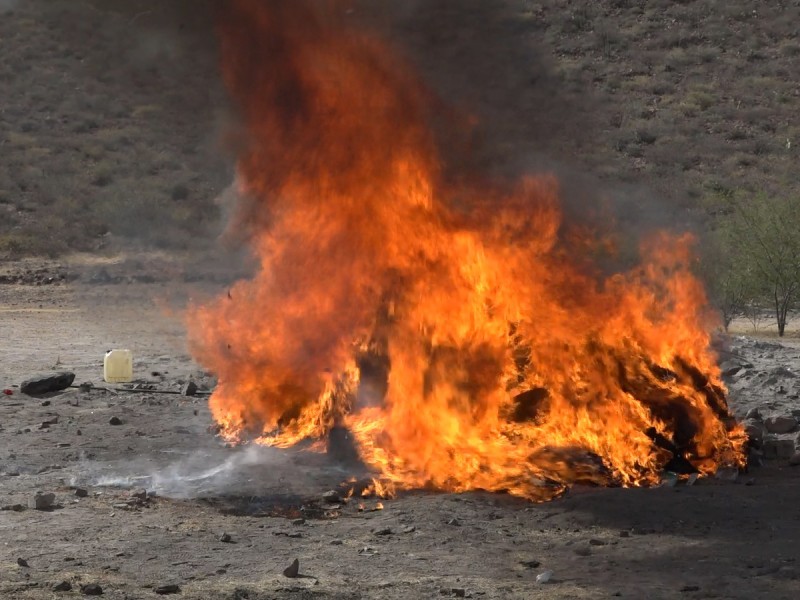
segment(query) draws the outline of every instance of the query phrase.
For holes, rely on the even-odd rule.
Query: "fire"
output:
[[[220,381],[209,403],[226,439],[287,447],[312,439],[321,448],[334,427],[348,430],[362,461],[376,472],[375,493],[421,487],[452,491],[501,490],[535,500],[551,498],[573,483],[628,486],[655,485],[664,469],[712,473],[721,465],[742,465],[744,433],[731,417],[710,341],[705,294],[691,270],[691,238],[661,234],[642,244],[639,267],[602,278],[591,266],[592,253],[602,241],[563,221],[557,180],[549,176],[528,177],[511,190],[489,184],[459,183],[446,176],[432,127],[432,97],[410,70],[377,39],[349,25],[336,2],[234,0],[220,19],[224,78],[248,132],[237,163],[242,194],[249,199],[230,227],[247,235],[260,266],[252,280],[241,281],[215,303],[191,307],[193,353]]]

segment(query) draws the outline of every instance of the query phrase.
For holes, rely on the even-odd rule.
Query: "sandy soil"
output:
[[[0,598],[79,597],[82,584],[98,583],[107,598],[152,598],[160,586],[176,584],[183,598],[365,598],[396,599],[451,597],[494,598],[796,598],[800,583],[800,471],[783,460],[768,461],[732,482],[719,479],[656,489],[573,489],[565,498],[538,506],[502,495],[407,493],[377,509],[376,499],[329,505],[320,496],[345,479],[347,472],[324,456],[262,449],[225,447],[209,430],[210,418],[204,399],[146,393],[82,392],[75,388],[44,398],[25,397],[14,386],[29,374],[54,367],[74,369],[79,381],[100,383],[103,351],[111,347],[128,347],[134,351],[136,376],[162,389],[177,389],[188,376],[208,385],[214,384],[191,360],[184,346],[184,326],[165,309],[209,288],[156,278],[151,284],[126,274],[128,283],[88,283],[102,269],[115,278],[115,265],[84,264],[81,268],[63,267],[73,281],[46,285],[0,284],[0,388],[12,388],[12,396],[0,396],[0,507]],[[798,345],[740,337],[731,340],[728,359],[752,364],[732,384],[737,413],[758,405],[766,416],[799,408],[792,378],[768,383],[770,368],[800,366]],[[18,509],[29,504],[37,491],[56,493],[56,506],[51,510]],[[301,577],[287,579],[281,572],[298,557]],[[143,501],[130,495],[141,487],[156,494]],[[536,584],[536,576],[551,569],[551,582]],[[53,586],[67,580],[73,591],[55,592]],[[85,488],[89,495],[77,497],[75,487]],[[56,265],[40,267],[57,274]]]

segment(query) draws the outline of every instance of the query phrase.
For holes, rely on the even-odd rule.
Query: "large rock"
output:
[[[794,442],[790,439],[781,439],[773,437],[769,437],[764,440],[762,448],[763,454],[765,459],[790,459],[795,453]]]
[[[32,396],[36,396],[65,389],[72,385],[76,374],[66,371],[47,374],[40,374],[30,378],[22,382],[20,388],[21,392]]]
[[[774,417],[770,417],[764,420],[765,427],[768,432],[776,434],[783,434],[793,432],[798,426],[798,422],[796,418],[792,416],[778,416]]]
[[[747,434],[751,442],[756,447],[761,447],[764,436],[764,429],[762,423],[758,421],[747,421],[744,426],[746,434]]]

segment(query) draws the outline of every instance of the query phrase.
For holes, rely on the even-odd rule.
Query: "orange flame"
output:
[[[227,439],[287,447],[304,440],[324,440],[334,426],[348,428],[362,460],[378,474],[377,495],[422,485],[443,490],[501,490],[532,499],[548,499],[575,482],[629,486],[654,484],[677,459],[706,475],[722,464],[742,465],[744,434],[731,418],[707,331],[704,290],[691,273],[691,238],[660,235],[643,244],[641,267],[603,279],[588,267],[589,237],[563,222],[556,181],[549,175],[525,179],[510,193],[493,187],[446,184],[430,123],[429,96],[408,68],[375,39],[346,25],[337,15],[335,3],[234,0],[222,17],[221,38],[224,77],[249,133],[238,163],[242,192],[249,200],[232,226],[248,234],[261,264],[253,280],[237,282],[229,297],[191,309],[193,353],[220,379],[209,406]]]

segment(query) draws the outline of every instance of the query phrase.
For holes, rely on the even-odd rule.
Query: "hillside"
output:
[[[800,2],[632,1],[435,0],[400,4],[378,0],[361,2],[355,13],[387,32],[446,101],[480,117],[486,150],[474,160],[513,172],[556,167],[579,204],[600,179],[609,195],[619,197],[626,217],[652,199],[662,200],[670,220],[689,221],[706,216],[706,198],[739,190],[788,195],[798,193],[800,177],[794,168],[800,137],[800,82],[798,78]],[[231,161],[222,141],[230,118],[217,72],[213,29],[207,2],[77,2],[4,0],[0,22],[0,79],[5,89],[0,116],[0,257],[112,249],[132,239],[165,248],[190,248],[220,231],[218,195],[231,182]]]

